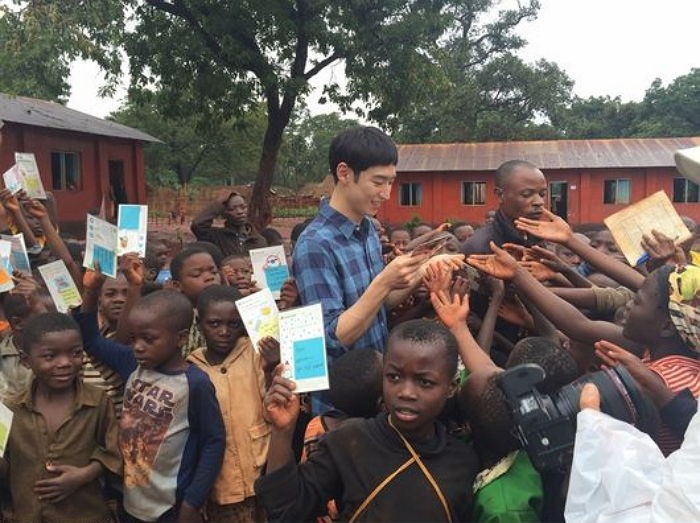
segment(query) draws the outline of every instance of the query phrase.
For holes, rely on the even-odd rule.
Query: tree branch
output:
[[[314,65],[313,67],[304,73],[303,78],[306,80],[308,80],[317,74],[323,69],[329,65],[333,62],[342,58],[341,53],[335,52]]]

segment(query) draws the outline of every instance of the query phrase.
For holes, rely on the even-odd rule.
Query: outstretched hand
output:
[[[489,246],[494,254],[490,255],[484,254],[477,254],[471,255],[467,258],[466,262],[477,269],[494,277],[505,280],[511,280],[515,275],[518,268],[518,262],[506,251],[500,248],[492,241]]]
[[[97,293],[102,286],[106,279],[106,276],[102,273],[100,269],[99,262],[94,261],[93,265],[93,269],[88,269],[84,272],[83,279],[83,287],[84,291],[91,291]]]
[[[122,271],[129,284],[133,287],[141,287],[145,279],[145,273],[144,264],[137,253],[125,253],[120,260]]]
[[[430,296],[432,305],[441,321],[446,327],[451,329],[461,324],[465,324],[469,313],[469,299],[468,295],[462,296],[456,293],[451,300],[447,292],[443,291],[436,292],[431,292]]]
[[[535,220],[523,217],[517,218],[514,223],[517,229],[542,239],[558,243],[564,243],[571,239],[573,232],[568,223],[560,217],[552,213],[546,209],[542,209],[544,220]]]

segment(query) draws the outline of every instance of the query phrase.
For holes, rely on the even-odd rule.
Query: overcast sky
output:
[[[529,43],[520,54],[530,62],[542,57],[559,64],[575,82],[574,92],[580,96],[603,95],[620,96],[625,100],[640,100],[654,78],[659,77],[666,83],[700,65],[697,38],[700,22],[700,1],[696,0],[548,0],[541,0],[542,7],[537,20],[520,26],[519,32]],[[112,100],[97,97],[97,91],[103,80],[97,65],[84,62],[73,64],[71,79],[72,92],[68,105],[75,109],[101,117],[118,108],[124,94],[123,90]],[[332,75],[343,76],[342,65],[327,69],[315,78],[315,91],[307,100],[312,113],[323,113],[333,110],[333,106],[316,104],[322,86]]]

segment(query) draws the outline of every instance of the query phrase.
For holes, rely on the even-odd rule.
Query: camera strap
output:
[[[390,426],[397,434],[412,457],[401,465],[383,480],[365,499],[353,514],[348,523],[355,523],[358,518],[376,497],[391,481],[415,462],[419,467],[435,492],[445,512],[446,518],[448,523],[452,523],[452,517],[445,497],[439,486],[433,476],[424,464],[418,454],[413,447],[398,429],[396,429],[389,414],[387,419]]]

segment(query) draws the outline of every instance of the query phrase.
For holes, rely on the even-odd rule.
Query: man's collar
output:
[[[348,239],[352,236],[356,229],[359,229],[362,234],[366,234],[368,226],[372,226],[367,217],[363,217],[359,224],[355,223],[346,216],[332,207],[329,203],[321,207],[319,214],[322,216],[332,224]]]

